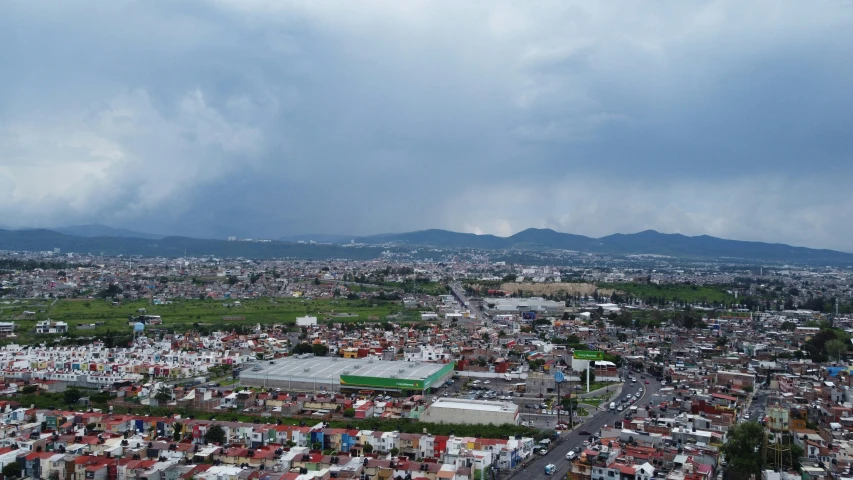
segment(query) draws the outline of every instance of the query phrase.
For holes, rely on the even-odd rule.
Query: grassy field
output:
[[[146,301],[129,302],[114,306],[108,301],[98,299],[76,300],[60,300],[53,304],[39,300],[40,309],[29,303],[10,305],[0,304],[0,317],[3,321],[14,320],[16,325],[17,342],[36,340],[44,341],[57,335],[34,335],[35,322],[48,318],[55,321],[66,321],[69,325],[69,336],[97,336],[106,332],[129,333],[128,317],[138,315],[138,309],[145,308],[148,315],[160,315],[163,320],[162,328],[173,329],[177,332],[189,330],[197,324],[214,327],[218,325],[293,324],[296,317],[307,315],[317,316],[319,321],[351,322],[378,321],[394,316],[394,321],[412,321],[420,319],[418,311],[405,310],[399,302],[370,300],[277,298],[265,298],[252,300],[240,300],[241,306],[227,307],[233,301],[199,300],[178,300],[169,305],[154,305]],[[21,318],[22,312],[27,309],[38,313],[33,317]],[[97,324],[94,329],[78,329],[80,324]]]
[[[648,303],[653,303],[654,300],[669,302],[703,303],[716,304],[731,304],[736,302],[734,296],[728,293],[723,289],[718,287],[683,285],[666,285],[623,283],[615,284],[600,284],[599,288],[612,289],[635,298],[639,298]]]

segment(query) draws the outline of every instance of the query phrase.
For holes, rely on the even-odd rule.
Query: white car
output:
[[[482,383],[486,384],[490,384],[491,383],[490,380],[486,380]]]
[[[473,381],[473,384],[475,385],[480,384],[480,380],[477,380]]]
[[[567,460],[572,460],[576,458],[577,456],[576,452],[572,451],[568,451],[570,452],[567,452],[566,457]]]

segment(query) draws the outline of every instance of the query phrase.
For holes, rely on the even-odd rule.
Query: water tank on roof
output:
[[[136,332],[140,332],[144,331],[145,326],[144,323],[138,322],[134,324],[134,331]]]

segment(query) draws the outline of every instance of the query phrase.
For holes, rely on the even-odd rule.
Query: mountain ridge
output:
[[[436,229],[365,236],[329,235],[293,235],[290,241],[246,242],[171,236],[142,238],[125,236],[136,232],[100,226],[84,229],[78,236],[47,229],[0,230],[0,250],[27,251],[50,251],[58,247],[60,251],[114,255],[137,255],[174,257],[184,255],[271,258],[376,258],[388,244],[406,248],[415,246],[454,249],[535,251],[563,250],[602,254],[627,255],[652,254],[679,257],[717,259],[728,258],[749,260],[800,263],[853,263],[853,253],[772,243],[723,239],[706,235],[688,236],[681,234],[666,234],[651,230],[628,234],[618,233],[598,238],[560,232],[550,229],[529,228],[507,237],[485,234],[481,235]],[[112,235],[93,235],[99,230]],[[347,246],[352,240],[362,245]],[[315,238],[316,244],[304,242]]]

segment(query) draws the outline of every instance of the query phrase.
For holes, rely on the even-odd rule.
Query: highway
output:
[[[566,453],[571,450],[577,451],[582,447],[582,443],[588,436],[581,436],[578,432],[585,431],[595,435],[604,425],[613,426],[616,420],[624,418],[626,412],[611,413],[606,405],[602,405],[603,410],[599,410],[597,414],[571,432],[564,433],[562,437],[562,443],[554,447],[545,455],[536,455],[535,459],[513,476],[518,478],[529,479],[565,478],[570,469],[570,463],[565,457]],[[634,384],[629,382],[625,383],[619,397],[623,397],[628,394],[633,394],[643,389],[642,397],[633,405],[639,405],[648,403],[652,395],[661,389],[661,384],[646,374],[646,378],[650,383],[646,386],[637,374],[638,383]],[[557,468],[555,473],[551,475],[546,475],[544,467],[548,464],[554,464]],[[507,478],[502,474],[500,478]],[[625,376],[631,375],[626,373]]]

